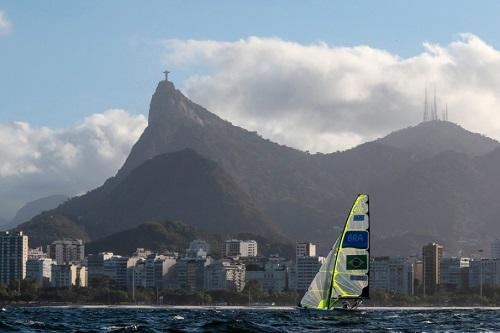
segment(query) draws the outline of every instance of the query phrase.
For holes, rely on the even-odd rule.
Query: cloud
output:
[[[6,124],[0,124],[0,213],[12,215],[17,208],[27,201],[48,195],[59,193],[70,195],[75,195],[99,186],[109,177],[115,174],[118,169],[124,162],[132,146],[137,140],[146,126],[147,121],[144,115],[132,115],[122,110],[114,109],[105,112],[91,115],[75,126],[63,129],[53,129],[45,127],[36,128],[25,122],[17,122]]]
[[[457,40],[447,45],[423,43],[423,52],[407,59],[386,51],[367,46],[335,47],[322,43],[307,45],[271,38],[252,37],[232,42],[185,40],[168,40],[164,42],[166,49],[165,61],[172,68],[192,67],[208,69],[203,75],[189,77],[183,84],[183,89],[189,97],[231,122],[260,133],[267,138],[304,150],[327,152],[349,148],[355,145],[384,135],[392,131],[421,122],[425,87],[437,89],[439,114],[447,103],[449,110],[449,119],[469,129],[500,139],[500,52],[473,34],[461,34]]]
[[[0,36],[7,35],[11,32],[12,26],[5,13],[6,12],[4,12],[0,10]]]

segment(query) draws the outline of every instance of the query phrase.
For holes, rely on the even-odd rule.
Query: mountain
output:
[[[372,223],[372,247],[374,255],[414,254],[421,251],[422,243],[430,241],[442,242],[449,253],[455,253],[461,248],[472,250],[500,234],[496,224],[494,199],[500,196],[500,183],[496,171],[500,166],[500,144],[496,141],[468,131],[447,121],[426,122],[392,133],[385,137],[342,152],[327,154],[311,154],[274,143],[224,120],[189,100],[168,81],[160,81],[151,101],[148,125],[117,175],[107,180],[103,186],[71,200],[52,211],[34,218],[30,223],[48,216],[64,216],[71,222],[64,225],[71,231],[75,225],[92,240],[132,228],[148,221],[179,220],[194,227],[217,232],[246,232],[255,227],[258,234],[281,233],[293,240],[310,240],[318,243],[322,251],[327,250],[338,235],[355,196],[362,192],[371,194]],[[192,159],[210,160],[192,169],[188,163],[174,161],[187,159],[186,154]],[[193,191],[199,187],[203,189],[213,176],[221,181],[210,182],[210,191]],[[218,214],[220,207],[232,213],[232,218],[223,219],[225,214]],[[225,200],[225,192],[232,193],[230,201]],[[177,184],[173,177],[183,180]],[[176,195],[188,200],[177,200]],[[212,195],[220,206],[215,206]],[[201,173],[208,177],[196,177]]]
[[[441,230],[442,234],[431,233],[418,226],[434,220],[434,215],[443,210],[442,205],[428,202],[439,193],[443,196],[452,198],[456,196],[454,183],[462,183],[458,172],[441,179],[440,173],[447,173],[450,168],[457,168],[500,147],[498,142],[482,135],[470,132],[455,124],[445,121],[434,121],[426,122],[394,132],[383,138],[343,152],[312,155],[271,142],[221,119],[185,97],[169,81],[162,81],[158,86],[152,98],[149,116],[149,125],[133,149],[117,178],[127,174],[134,165],[157,154],[189,147],[215,160],[237,180],[250,194],[260,209],[266,214],[292,239],[311,239],[321,244],[323,249],[329,246],[343,222],[353,199],[357,193],[364,192],[373,193],[374,211],[380,208],[381,214],[373,214],[381,220],[373,229],[381,231],[374,236],[375,245],[380,241],[379,253],[390,253],[390,247],[386,242],[388,235],[400,235],[401,252],[413,252],[422,244],[407,246],[408,231],[418,239],[447,239],[448,231]],[[443,226],[451,226],[458,220],[464,235],[474,227],[475,219],[466,214],[461,216],[464,201],[475,207],[480,207],[479,196],[470,196],[465,186],[456,201],[448,200],[446,210],[450,212]],[[417,184],[411,184],[410,181],[418,182],[424,171],[419,163],[426,165],[428,184],[411,202],[411,208],[405,215],[415,214],[407,217],[408,223],[401,224],[394,211],[394,205],[405,204],[404,200]],[[484,184],[467,168],[462,176],[472,177],[471,182],[480,181],[476,186],[480,193]],[[458,159],[464,163],[452,166],[457,161],[448,156],[447,151],[462,154]],[[427,207],[432,210],[415,213],[421,207]]]
[[[203,232],[192,226],[177,222],[164,221],[166,222],[146,222],[136,227],[115,233],[86,244],[86,252],[91,253],[96,253],[108,251],[122,255],[129,255],[138,248],[146,248],[156,252],[171,251],[176,251],[183,252],[187,247],[190,241],[201,238],[212,244],[217,245],[222,241],[221,236],[217,237],[206,232]]]
[[[20,225],[13,230],[18,231],[24,231],[29,237],[29,247],[36,247],[49,244],[55,240],[66,238],[75,238],[87,241],[90,239],[87,233],[82,226],[77,223],[78,219],[71,217],[59,214],[55,210],[38,215],[31,220]]]
[[[28,221],[35,216],[45,211],[55,208],[61,204],[69,199],[69,197],[65,195],[52,195],[50,196],[44,197],[27,203],[22,207],[18,210],[15,216],[9,223],[5,225],[4,229],[9,229],[14,228],[18,225],[24,222]]]
[[[206,241],[210,244],[212,255],[219,256],[221,252],[221,245],[225,238],[219,233],[210,233],[201,229],[178,222],[163,221],[165,222],[147,222],[131,229],[125,230],[91,242],[86,245],[86,251],[89,253],[95,253],[107,251],[123,255],[129,255],[139,247],[147,248],[153,251],[161,252],[165,250],[183,252],[188,246],[190,241],[197,239],[202,239]],[[266,255],[277,253],[291,257],[294,255],[294,247],[293,243],[280,241],[275,239],[250,233],[245,234],[236,234],[230,235],[237,238],[244,239],[252,239],[257,240],[259,254]]]
[[[272,219],[275,223],[291,235],[299,236],[304,232],[300,225],[309,220],[319,220],[325,223],[332,218],[328,214],[329,209],[318,208],[317,202],[341,197],[343,193],[336,193],[332,190],[335,186],[335,179],[322,176],[321,166],[312,155],[265,140],[255,133],[236,127],[189,100],[168,81],[160,81],[151,101],[148,126],[132,150],[124,165],[118,173],[115,181],[118,181],[138,165],[157,155],[186,148],[190,148],[215,161],[235,179],[238,183]]]
[[[469,132],[458,125],[447,121],[429,121],[418,124],[419,125],[394,132],[383,138],[377,141],[393,147],[399,148],[411,153],[412,157],[416,159],[421,159],[431,157],[446,151],[452,151],[472,156],[480,156],[490,152],[499,147],[500,143],[497,141],[476,133]]]
[[[274,143],[261,137],[257,134],[235,126],[189,100],[168,81],[161,81],[158,86],[151,100],[148,126],[132,150],[124,165],[112,182],[118,182],[140,163],[156,155],[187,148],[191,148],[217,162],[253,199],[258,207],[287,235],[293,239],[314,239],[324,243],[327,248],[332,240],[324,237],[325,231],[341,224],[354,196],[359,192],[343,175],[357,171],[364,176],[359,178],[361,191],[373,180],[366,178],[380,179],[390,175],[392,168],[373,168],[369,165],[384,165],[388,159],[394,161],[394,165],[406,164],[407,154],[395,148],[376,143],[360,147],[360,149],[337,154],[314,155]],[[371,162],[357,163],[365,152],[370,154]]]
[[[490,191],[489,181],[481,167],[482,159],[451,151],[448,151],[416,163],[385,184],[381,184],[372,194],[374,208],[376,216],[383,220],[373,226],[373,231],[376,235],[378,246],[384,246],[383,253],[397,253],[406,248],[406,254],[420,252],[419,246],[426,242],[435,241],[445,244],[448,253],[457,254],[460,249],[471,253],[479,247],[483,247],[481,240],[500,234],[500,227],[485,218],[484,212],[495,206],[495,198],[500,192]],[[419,243],[413,243],[416,239]]]
[[[134,227],[146,221],[161,221],[167,218],[187,223],[192,226],[203,228],[222,235],[240,232],[250,232],[280,236],[273,224],[255,206],[251,199],[232,179],[227,173],[214,162],[189,149],[185,149],[178,152],[163,154],[146,161],[133,170],[108,192],[94,202],[91,195],[72,199],[53,210],[38,216],[35,220],[49,216],[64,216],[78,225],[80,233],[87,235],[91,240]],[[31,229],[39,224],[33,222],[20,227],[30,236],[31,241],[37,244],[37,235]],[[71,225],[68,230],[77,231]]]

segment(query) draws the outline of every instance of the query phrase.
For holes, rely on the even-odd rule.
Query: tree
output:
[[[10,293],[6,285],[2,283],[0,283],[0,301],[10,301],[11,297]]]
[[[256,300],[259,301],[264,295],[264,293],[261,284],[256,280],[251,280],[246,283],[244,290],[243,288],[243,294],[247,294],[249,299],[249,302],[252,302]]]

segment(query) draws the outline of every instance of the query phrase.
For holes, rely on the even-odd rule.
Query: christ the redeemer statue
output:
[[[165,80],[168,80],[168,74],[171,72],[167,70],[163,71],[163,72],[165,75]]]

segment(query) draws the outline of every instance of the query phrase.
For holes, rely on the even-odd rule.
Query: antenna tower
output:
[[[424,108],[423,121],[425,122],[429,121],[428,103],[427,90],[427,86],[425,89],[425,95]]]
[[[432,120],[438,120],[437,111],[437,103],[436,92],[436,88],[434,85],[434,97],[432,113]]]

